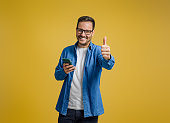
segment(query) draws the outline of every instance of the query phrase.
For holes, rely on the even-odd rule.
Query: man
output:
[[[58,123],[98,123],[98,116],[104,113],[104,112],[100,90],[100,80],[102,69],[102,67],[109,70],[114,66],[115,61],[113,57],[110,52],[110,47],[106,43],[106,36],[103,40],[103,46],[98,46],[92,43],[91,40],[94,34],[95,23],[94,19],[88,16],[83,16],[78,19],[76,31],[76,36],[78,41],[73,45],[66,47],[62,52],[58,65],[55,70],[55,76],[56,80],[64,80],[64,82],[60,94],[56,107],[56,109],[59,113]],[[71,59],[72,65],[67,63],[63,63],[63,58]]]

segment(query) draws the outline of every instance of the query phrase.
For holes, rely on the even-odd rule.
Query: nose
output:
[[[81,34],[81,36],[86,36],[84,30]]]

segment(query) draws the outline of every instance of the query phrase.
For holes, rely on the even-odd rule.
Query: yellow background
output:
[[[170,123],[170,76],[169,72],[170,68],[170,0],[91,0],[26,0],[1,0],[0,3],[0,123],[57,123],[58,113],[55,108],[63,81],[56,81],[54,77],[54,71],[59,59],[61,52],[63,48],[76,42],[75,31],[77,20],[81,15],[88,15],[93,17],[96,21],[96,31],[92,42],[98,45],[102,45],[102,38],[106,35],[108,40],[107,43],[111,48],[111,54],[115,57],[116,63],[114,67],[111,71],[103,70],[101,78],[101,90],[105,113],[99,117],[99,123]]]

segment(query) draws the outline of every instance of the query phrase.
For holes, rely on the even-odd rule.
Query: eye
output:
[[[85,33],[90,33],[92,31],[88,30],[85,30]]]
[[[83,30],[82,29],[78,29],[77,28],[78,32],[83,32]]]

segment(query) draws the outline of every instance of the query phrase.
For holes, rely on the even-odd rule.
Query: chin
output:
[[[84,46],[88,45],[90,41],[86,40],[79,40],[81,39],[78,40],[80,45]]]
[[[88,42],[85,40],[79,40],[79,43],[82,44],[86,44]]]

